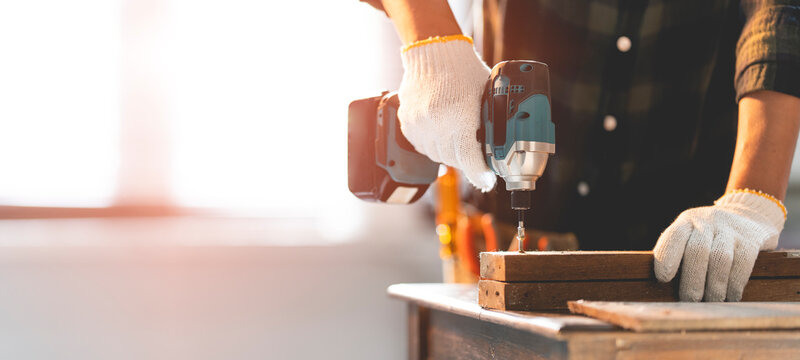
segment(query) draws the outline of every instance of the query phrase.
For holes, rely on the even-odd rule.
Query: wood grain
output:
[[[800,328],[800,302],[755,302],[733,303],[694,303],[678,302],[662,303],[571,301],[568,308],[574,313],[582,314],[606,321],[622,327],[640,332],[706,330],[759,330]]]
[[[555,333],[545,326],[527,326],[547,318],[555,321],[561,317],[576,318],[603,324],[608,323],[592,318],[569,314],[493,311],[481,310],[476,303],[476,286],[463,284],[403,284],[392,286],[389,291],[393,297],[409,302],[411,306],[420,306],[420,310],[409,313],[410,318],[428,310],[427,320],[422,322],[412,319],[419,336],[426,338],[412,347],[422,346],[419,352],[429,359],[655,359],[800,359],[800,330],[723,331],[649,332],[635,332],[609,325],[603,330],[587,331],[586,327],[564,328]]]
[[[700,331],[678,332],[607,332],[587,334],[576,333],[568,335],[568,359],[614,359],[618,360],[653,359],[672,359],[676,360],[695,359],[734,359],[765,360],[800,359],[800,331],[792,330],[765,330],[763,331]]]
[[[677,282],[661,283],[651,280],[601,281],[562,281],[540,282],[503,282],[491,280],[479,280],[479,305],[485,308],[505,310],[567,310],[567,302],[579,300],[604,301],[669,302],[677,301]],[[800,278],[780,278],[776,279],[752,279],[744,289],[742,301],[800,301]]]
[[[515,252],[484,252],[480,254],[480,264],[481,278],[490,280],[507,281],[558,281],[581,280],[633,280],[654,279],[652,251],[560,251],[558,252],[528,252],[523,254]],[[800,250],[784,250],[782,251],[761,252],[755,264],[751,278],[784,277],[800,277]]]
[[[587,317],[564,313],[542,312],[538,313],[505,311],[492,311],[484,309],[477,303],[478,297],[478,287],[474,284],[453,284],[430,283],[426,284],[395,284],[390,286],[387,291],[391,297],[410,302],[435,310],[439,310],[496,324],[525,331],[530,331],[554,337],[565,331],[575,331],[588,332],[613,330],[615,327],[605,322]]]
[[[525,331],[455,314],[437,310],[431,310],[428,328],[426,332],[428,339],[425,351],[427,355],[426,359],[482,359],[568,359],[567,349],[567,343],[562,340],[553,338],[534,332]]]
[[[479,285],[479,304],[486,308],[506,310],[546,310],[567,309],[567,301],[583,299],[587,300],[626,301],[673,301],[675,293],[672,283],[660,283],[652,281],[603,281],[569,282],[558,281],[554,282],[524,282],[510,283],[491,280],[480,280]]]

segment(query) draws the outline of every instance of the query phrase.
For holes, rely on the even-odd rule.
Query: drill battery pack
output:
[[[418,152],[414,148],[402,134],[397,116],[399,101],[396,93],[385,92],[380,96],[357,100],[350,103],[348,117],[348,185],[351,192],[360,199],[368,201],[405,204],[412,203],[418,200],[437,177],[439,165]]]

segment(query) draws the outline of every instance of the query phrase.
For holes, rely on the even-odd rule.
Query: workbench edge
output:
[[[387,292],[390,297],[414,303],[432,309],[451,313],[546,336],[557,339],[562,339],[561,335],[566,331],[625,331],[620,328],[604,321],[582,316],[567,314],[523,312],[491,310],[482,308],[478,304],[477,284],[459,284],[424,283],[420,284],[395,284],[388,287]],[[473,295],[471,301],[464,300],[464,294],[470,291]],[[453,294],[460,293],[460,298]]]

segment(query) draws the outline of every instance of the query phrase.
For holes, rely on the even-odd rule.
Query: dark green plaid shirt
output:
[[[552,112],[557,134],[557,149],[534,193],[534,205],[526,220],[538,229],[575,233],[584,249],[647,249],[653,246],[660,232],[682,211],[691,207],[708,205],[724,192],[732,159],[736,135],[738,99],[755,90],[772,90],[800,97],[800,1],[666,0],[606,0],[584,1],[550,0],[484,0],[483,55],[488,64],[511,59],[532,59],[550,64]],[[476,194],[476,201],[484,210],[495,211],[500,219],[514,220],[508,208],[508,197],[501,180],[497,190],[487,195]]]

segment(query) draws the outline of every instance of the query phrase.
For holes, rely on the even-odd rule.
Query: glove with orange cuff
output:
[[[480,124],[480,103],[486,81],[491,71],[480,59],[474,49],[471,38],[461,35],[432,38],[416,42],[403,49],[402,60],[405,71],[398,93],[400,102],[398,114],[402,132],[417,151],[427,156],[432,160],[459,169],[474,186],[485,192],[495,187],[496,177],[486,164],[481,145],[475,136]]]
[[[679,292],[681,301],[740,301],[760,250],[771,250],[775,249],[786,218],[786,210],[782,203],[772,196],[758,191],[743,189],[728,193],[716,201],[713,206],[695,208],[684,211],[661,235],[654,249],[656,278],[663,282],[671,281],[680,267],[682,269]]]

